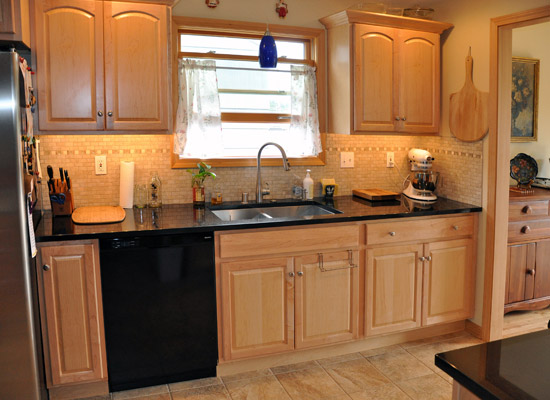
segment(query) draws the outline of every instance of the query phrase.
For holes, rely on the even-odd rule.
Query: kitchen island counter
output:
[[[191,204],[164,205],[160,208],[126,209],[126,218],[120,223],[78,225],[73,223],[70,217],[52,217],[51,212],[46,211],[36,231],[36,238],[38,242],[99,238],[105,238],[138,235],[150,235],[172,233],[184,233],[287,226],[360,221],[396,218],[422,217],[426,216],[480,212],[481,207],[440,197],[434,204],[424,205],[413,203],[407,198],[392,201],[372,202],[353,196],[339,196],[328,202],[321,198],[314,199],[320,204],[332,207],[343,212],[337,214],[303,217],[276,218],[259,221],[248,220],[232,221],[223,221],[214,215],[208,208],[198,209]],[[224,203],[224,209],[231,206],[240,207],[241,203]],[[290,200],[290,204],[299,202]]]

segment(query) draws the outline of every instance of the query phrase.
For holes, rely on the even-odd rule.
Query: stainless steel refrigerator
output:
[[[21,116],[21,100],[22,76],[19,65],[19,55],[13,51],[0,51],[0,400],[30,400],[46,398],[45,393],[42,365],[36,290],[35,267],[29,243],[29,229],[27,210],[27,198],[24,192],[24,176],[22,155]]]

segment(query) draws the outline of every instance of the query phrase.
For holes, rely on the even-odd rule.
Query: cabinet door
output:
[[[424,253],[425,259],[423,277],[423,313],[422,320],[423,325],[428,325],[467,319],[473,316],[474,296],[474,270],[475,266],[474,251],[474,241],[470,239],[463,239],[426,244]]]
[[[535,271],[536,243],[528,243],[517,245],[508,245],[507,264],[506,291],[507,297],[505,303],[506,304],[527,300],[533,298],[534,284],[534,274],[527,271]]]
[[[169,95],[168,50],[169,6],[116,2],[105,2],[105,73],[107,130],[168,130]]]
[[[427,133],[438,132],[439,128],[440,93],[440,39],[438,34],[407,30],[399,30],[399,61],[398,72],[399,76],[397,80],[399,87],[399,114],[401,121],[398,130],[402,132],[419,133]]]
[[[536,243],[536,261],[534,281],[534,287],[533,298],[539,298],[550,296],[550,240],[541,240]]]
[[[26,46],[30,47],[30,37],[29,4],[29,0],[0,0],[0,40],[13,41],[22,41]]]
[[[39,126],[40,130],[104,130],[103,31],[103,5],[102,1],[82,0],[45,0],[36,2],[36,43],[35,47],[38,73],[37,78]]]
[[[222,283],[222,319],[223,351],[225,360],[262,355],[290,350],[294,349],[294,284],[292,258],[273,258],[269,259],[229,262],[221,264]]]
[[[37,271],[39,284],[43,339],[45,350],[45,359],[48,387],[72,383],[82,383],[88,381],[107,380],[106,358],[98,249],[97,241],[78,244],[45,246],[40,248],[40,259],[37,265]]]
[[[396,68],[394,64],[394,55],[396,51],[395,29],[377,26],[354,24],[354,83],[353,87],[354,93],[354,130],[359,131],[395,131],[395,118],[398,112],[397,87],[394,83],[397,77]]]
[[[331,252],[297,257],[295,261],[296,276],[295,281],[295,303],[296,323],[295,342],[296,348],[302,348],[354,339],[358,337],[359,299],[359,251],[347,251]]]
[[[421,323],[422,266],[420,259],[423,250],[422,245],[403,245],[389,247],[375,248],[367,250],[366,297],[365,323],[367,335],[379,334],[420,327]]]

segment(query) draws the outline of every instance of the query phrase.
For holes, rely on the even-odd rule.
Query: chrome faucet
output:
[[[289,163],[285,152],[283,148],[279,144],[272,142],[268,142],[261,146],[258,152],[257,161],[257,175],[256,198],[256,203],[263,203],[263,195],[268,195],[271,191],[262,189],[261,168],[261,155],[262,151],[266,146],[271,145],[277,147],[280,151],[282,155],[283,161],[283,166],[286,172],[290,170],[290,163]]]

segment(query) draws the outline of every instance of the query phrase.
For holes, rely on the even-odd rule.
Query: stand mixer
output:
[[[407,186],[403,191],[404,195],[411,199],[423,202],[434,202],[438,197],[433,193],[436,188],[439,177],[439,172],[431,171],[433,158],[430,152],[420,149],[411,149],[408,154],[411,170],[409,177],[405,180],[409,182]]]

